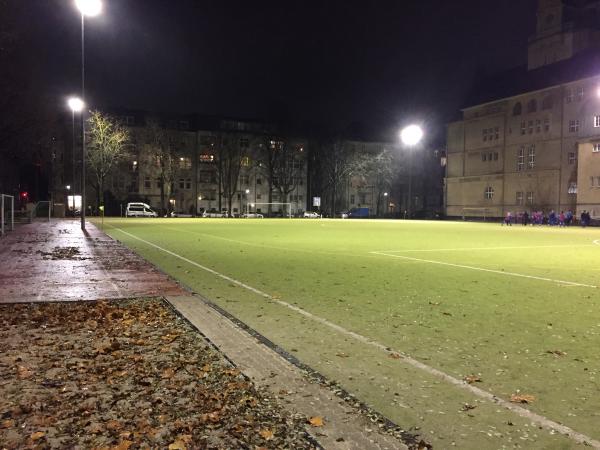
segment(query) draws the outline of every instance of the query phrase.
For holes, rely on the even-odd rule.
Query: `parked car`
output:
[[[310,211],[305,211],[303,215],[304,218],[321,218],[321,216],[319,213]]]
[[[259,218],[261,219],[265,217],[262,214],[258,213],[245,213],[240,216],[243,218]]]
[[[158,217],[158,213],[155,211],[147,204],[139,202],[132,202],[127,204],[125,215],[127,217]]]
[[[202,213],[202,217],[207,218],[224,218],[228,216],[226,211],[222,211],[220,212],[215,209],[209,209],[211,210],[207,210]]]

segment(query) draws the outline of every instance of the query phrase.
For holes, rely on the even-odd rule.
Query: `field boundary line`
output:
[[[276,298],[271,295],[203,265],[112,225],[109,226],[133,238],[190,264],[246,289],[260,296],[309,318],[342,334],[353,338],[360,342],[374,347],[388,354],[396,353],[402,357],[398,360],[462,389],[470,392],[476,396],[501,406],[515,413],[521,417],[530,420],[548,431],[556,431],[569,438],[579,443],[591,446],[600,450],[600,441],[594,439],[527,409],[500,398],[482,389],[467,383],[455,377],[425,364],[403,353],[353,331],[347,329],[324,318],[315,315],[301,308]]]
[[[424,249],[415,249],[393,250],[379,250],[375,252],[388,253],[429,252],[459,251],[474,251],[497,250],[510,250],[529,249],[552,248],[562,248],[585,247],[591,246],[593,244],[576,244],[572,245],[553,245],[531,246],[516,246],[498,247],[494,247],[450,248]],[[592,242],[600,246],[600,240]],[[375,253],[374,251],[369,253]]]
[[[426,259],[418,258],[381,252],[371,252],[369,253],[395,258],[399,258],[405,260],[441,265],[452,267],[472,270],[504,275],[549,282],[571,286],[593,288],[597,288],[597,286],[588,284],[568,281],[536,276],[498,270],[466,265]]]

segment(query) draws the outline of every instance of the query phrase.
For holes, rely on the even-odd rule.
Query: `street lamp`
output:
[[[401,140],[404,145],[409,148],[409,177],[408,200],[408,216],[410,219],[412,212],[412,152],[410,152],[410,148],[415,146],[422,140],[423,136],[423,131],[420,126],[414,124],[407,126],[401,130],[400,135]]]
[[[102,9],[102,4],[101,0],[75,0],[75,4],[81,15],[81,106],[83,107],[85,100],[85,31],[85,16],[94,17],[101,13]],[[85,141],[85,118],[83,113],[81,114],[82,130],[82,156],[81,179],[81,229],[85,231],[86,196],[85,175],[86,162]]]
[[[249,212],[249,208],[248,197],[249,192],[250,194],[250,189],[247,188],[245,191],[246,197],[245,195],[246,205],[246,216]]]
[[[75,169],[76,165],[75,158],[75,113],[79,113],[83,110],[84,104],[80,98],[76,97],[72,97],[68,99],[67,103],[72,113],[72,177],[73,189],[76,190],[75,175]],[[74,208],[73,211],[74,214]]]

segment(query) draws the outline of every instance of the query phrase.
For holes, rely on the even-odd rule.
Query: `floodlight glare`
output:
[[[400,137],[404,145],[411,146],[418,144],[421,140],[423,136],[423,130],[417,125],[412,124],[402,129],[400,133]]]
[[[84,106],[83,102],[80,98],[74,97],[68,99],[68,105],[72,112],[81,112]]]
[[[91,17],[96,16],[100,14],[102,10],[102,4],[101,0],[75,0],[76,7],[78,8],[82,15]]]
[[[250,192],[249,188],[248,190],[247,188],[245,191],[246,194],[249,194]]]

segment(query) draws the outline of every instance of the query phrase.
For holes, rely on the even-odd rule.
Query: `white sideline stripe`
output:
[[[538,425],[550,431],[556,431],[577,442],[600,450],[600,442],[592,438],[522,407],[497,397],[490,393],[427,365],[411,357],[355,332],[351,331],[325,319],[274,297],[257,289],[175,253],[114,226],[109,226],[131,237],[201,269],[244,288],[258,295],[287,308],[326,326],[340,333],[353,338],[363,343],[374,347],[387,353],[395,353],[401,355],[399,361],[403,361],[409,365],[441,379],[455,386],[470,392],[476,396],[497,404]]]
[[[379,250],[376,252],[389,253],[396,253],[419,252],[433,252],[456,251],[474,251],[497,250],[510,250],[529,249],[552,248],[557,248],[588,247],[592,244],[576,244],[572,245],[553,245],[531,246],[490,247],[456,248],[419,249],[390,250]],[[600,240],[592,242],[600,246]]]
[[[445,262],[411,257],[407,256],[391,254],[382,252],[371,252],[369,253],[390,257],[398,258],[406,260],[435,264],[453,267],[486,272],[509,276],[519,277],[524,278],[556,283],[571,286],[585,287],[592,288],[597,288],[597,286],[582,283],[560,280],[517,273],[498,270],[465,265]]]
[[[599,240],[595,240],[594,239],[593,244],[598,245],[600,245],[600,238]]]

